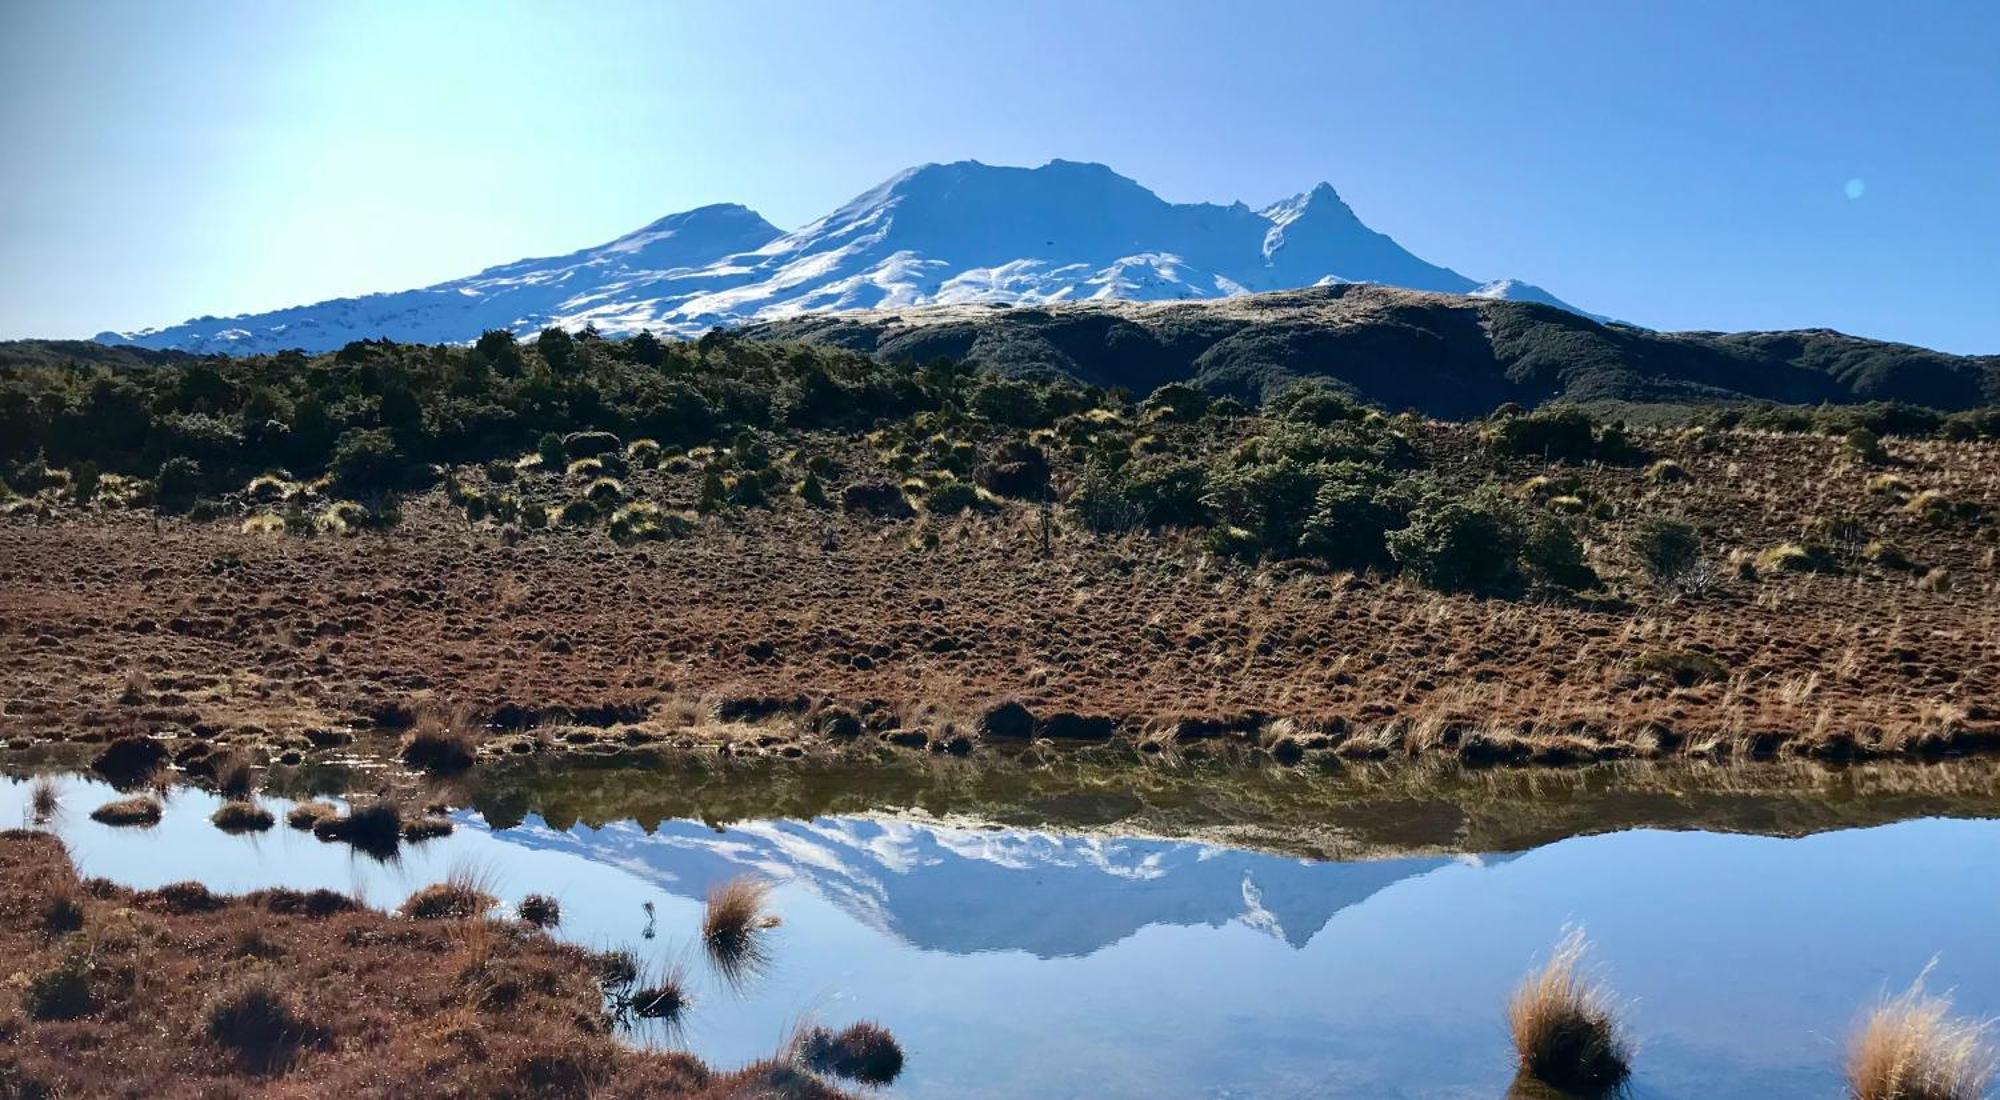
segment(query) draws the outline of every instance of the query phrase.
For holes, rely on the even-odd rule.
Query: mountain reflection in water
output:
[[[806,886],[865,924],[919,948],[957,953],[1018,949],[1043,958],[1088,955],[1153,924],[1218,927],[1236,920],[1301,948],[1338,912],[1400,881],[1456,861],[1442,856],[1332,864],[1187,842],[941,826],[894,818],[842,817],[748,822],[717,830],[689,821],[663,821],[652,834],[627,821],[595,830],[556,831],[535,820],[493,834],[504,841],[614,864],[677,895],[699,899],[711,885],[747,871]]]

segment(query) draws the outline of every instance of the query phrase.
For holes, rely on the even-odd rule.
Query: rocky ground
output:
[[[1888,464],[1862,464],[1822,437],[1721,433],[1643,436],[1643,446],[1690,476],[1663,481],[1642,466],[1566,468],[1579,498],[1607,502],[1589,528],[1590,558],[1606,585],[1572,598],[1441,595],[1406,580],[1328,572],[1310,562],[1253,563],[1212,556],[1193,533],[1093,535],[1034,505],[1015,503],[954,517],[874,518],[795,499],[700,519],[686,536],[621,546],[598,527],[516,533],[468,520],[438,492],[406,500],[400,527],[348,537],[245,533],[238,521],[156,520],[146,512],[57,510],[0,518],[0,733],[16,744],[152,735],[184,747],[234,744],[287,763],[400,731],[423,712],[455,713],[488,754],[665,749],[753,756],[928,751],[988,756],[1020,740],[1126,741],[1151,751],[1200,754],[1229,741],[1292,763],[1451,753],[1475,762],[1573,762],[1602,756],[1947,753],[2000,745],[2000,581],[1995,569],[2000,446],[1892,439]],[[1670,586],[1643,578],[1623,543],[1635,523],[1657,514],[1683,514],[1703,531],[1703,567]],[[1520,487],[1547,468],[1485,455],[1472,425],[1430,424],[1417,440],[1432,469]],[[673,509],[694,503],[699,474],[658,469],[630,473],[626,492]],[[1754,561],[1774,546],[1831,536],[1833,572],[1794,572]],[[1909,564],[1866,560],[1864,542],[1892,543]],[[850,470],[870,461],[857,440],[804,443],[850,451]]]

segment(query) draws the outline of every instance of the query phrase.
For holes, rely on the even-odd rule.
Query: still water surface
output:
[[[650,830],[628,821],[554,829],[533,813],[500,830],[471,810],[456,812],[457,832],[383,863],[283,827],[286,799],[266,799],[282,824],[264,835],[228,836],[208,824],[217,797],[181,788],[156,829],[111,829],[87,818],[112,789],[69,776],[56,826],[83,872],[144,888],[192,878],[229,893],[276,885],[357,890],[382,907],[464,865],[486,871],[508,903],[536,891],[562,901],[562,935],[595,947],[632,946],[643,960],[687,959],[696,1003],[676,1041],[723,1067],[771,1054],[797,1021],[881,1020],[911,1055],[891,1095],[944,1098],[1500,1097],[1513,1077],[1501,1009],[1509,990],[1572,922],[1585,926],[1637,1042],[1636,1097],[1837,1097],[1841,1042],[1864,1004],[1938,960],[1930,985],[1955,988],[1962,1012],[2000,1016],[2000,821],[1920,819],[1792,839],[1641,828],[1561,840],[1524,851],[1329,862],[1190,841],[967,824],[906,812],[750,820],[719,826],[669,818]],[[707,887],[746,870],[776,879],[771,967],[741,991],[707,970],[692,942]],[[0,822],[25,820],[28,783],[0,784]]]

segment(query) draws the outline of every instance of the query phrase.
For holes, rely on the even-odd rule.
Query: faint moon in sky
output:
[[[1851,200],[1858,199],[1864,195],[1866,187],[1865,182],[1859,178],[1851,178],[1844,184],[1844,191],[1847,198]]]

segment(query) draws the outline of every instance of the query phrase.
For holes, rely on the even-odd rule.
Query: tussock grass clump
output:
[[[1951,1015],[1950,996],[1926,994],[1922,974],[1908,990],[1875,1006],[1848,1042],[1846,1070],[1851,1100],[1981,1100],[1996,1071],[1996,1058],[1988,1038],[1993,1021],[1976,1021]]]
[[[273,536],[285,534],[288,529],[285,519],[282,515],[271,512],[263,512],[246,519],[241,526],[241,533],[248,535]]]
[[[346,817],[321,817],[313,824],[312,831],[319,839],[343,841],[366,853],[382,856],[395,852],[401,838],[402,817],[400,808],[393,802],[383,799],[351,808]]]
[[[295,805],[287,812],[286,819],[288,825],[295,829],[311,831],[322,821],[337,820],[340,812],[338,807],[331,803],[322,801],[310,801]]]
[[[559,925],[561,921],[561,906],[555,898],[540,894],[528,894],[517,904],[516,911],[521,920],[537,928],[550,928]]]
[[[841,1077],[874,1086],[889,1085],[899,1076],[904,1064],[904,1054],[899,1044],[887,1029],[871,1021],[862,1021],[836,1033],[822,1027],[813,1027],[801,1033],[793,1043],[793,1058],[810,1071]]]
[[[1529,975],[1515,990],[1507,1006],[1508,1025],[1521,1070],[1546,1084],[1582,1095],[1602,1095],[1618,1087],[1629,1075],[1629,1052],[1605,989],[1582,974],[1582,963],[1589,946],[1580,928],[1567,931],[1543,969]]]
[[[53,935],[61,935],[80,930],[83,926],[85,916],[81,896],[72,890],[61,890],[47,900],[43,908],[42,923],[43,930]]]
[[[143,795],[114,800],[98,807],[90,815],[93,820],[112,826],[149,826],[157,824],[161,819],[163,811],[161,804],[156,798]]]
[[[411,895],[398,910],[402,915],[415,919],[469,919],[483,916],[496,902],[491,874],[467,865],[452,868],[445,881],[422,888]]]
[[[126,789],[144,783],[166,764],[167,750],[158,740],[149,737],[131,736],[114,740],[92,760],[92,768],[115,786]],[[125,694],[120,700],[144,701],[145,696],[144,677],[136,672],[128,680]]]
[[[212,814],[211,821],[219,829],[232,833],[269,830],[275,823],[274,815],[269,811],[247,800],[233,800],[226,802]]]
[[[58,783],[54,777],[46,774],[37,777],[31,787],[29,801],[31,818],[37,824],[45,824],[52,820],[60,807],[60,797]]]
[[[401,748],[401,756],[405,763],[430,771],[441,772],[460,771],[470,766],[476,758],[480,735],[468,712],[462,709],[443,712],[428,708],[420,715],[416,724],[404,737]]]
[[[1894,543],[1875,539],[1866,544],[1862,551],[1862,558],[1869,563],[1885,569],[1896,570],[1910,570],[1913,566],[1912,560]]]
[[[770,961],[763,934],[776,922],[762,911],[772,888],[768,881],[744,874],[711,888],[707,896],[702,925],[702,940],[709,957],[722,977],[732,985],[741,984],[761,971]]]
[[[694,529],[694,521],[679,513],[664,511],[651,502],[636,502],[618,509],[611,515],[608,532],[614,540],[623,543],[683,537]]]
[[[1688,650],[1666,649],[1648,651],[1641,654],[1634,664],[1640,671],[1664,676],[1679,687],[1691,687],[1697,684],[1727,680],[1728,669],[1712,655]]]
[[[302,1018],[292,999],[267,976],[259,974],[241,979],[213,995],[204,1012],[208,1037],[231,1053],[241,1065],[255,1073],[273,1072],[289,1064],[302,1047],[324,1043],[324,1031]]]
[[[450,818],[439,815],[426,815],[402,822],[400,833],[403,840],[411,842],[421,842],[449,835],[453,832],[455,827]]]
[[[1911,491],[1909,483],[1902,477],[1888,472],[1871,477],[1866,484],[1866,491],[1872,495],[1890,496],[1899,498],[1908,496]]]
[[[1816,544],[1785,543],[1766,550],[1756,557],[1756,567],[1760,572],[1781,573],[1808,573],[1829,572],[1833,570],[1832,556],[1825,548]]]
[[[24,991],[24,1009],[31,1018],[37,1020],[73,1020],[87,1015],[96,1009],[96,998],[91,983],[91,958],[81,947],[72,947],[55,966],[30,976]]]
[[[624,499],[624,488],[621,482],[612,477],[601,477],[592,481],[584,490],[584,497],[601,506],[613,506]]]
[[[687,990],[684,964],[674,962],[663,966],[632,990],[626,1002],[632,1015],[642,1019],[659,1021],[671,1027],[679,1025],[693,1002]]]
[[[601,986],[612,989],[630,986],[638,980],[639,970],[637,959],[631,951],[623,948],[604,951],[596,959],[598,980]]]
[[[1922,491],[1911,497],[1905,505],[1905,510],[1925,522],[1933,524],[1942,524],[1953,518],[1956,508],[1950,498],[1940,491],[1932,489]]]
[[[1677,461],[1670,459],[1662,459],[1649,466],[1645,472],[1647,479],[1656,484],[1672,484],[1692,481],[1692,475]]]
[[[247,798],[255,788],[254,775],[251,759],[241,753],[229,752],[217,761],[213,768],[213,776],[218,791],[231,800]]]

